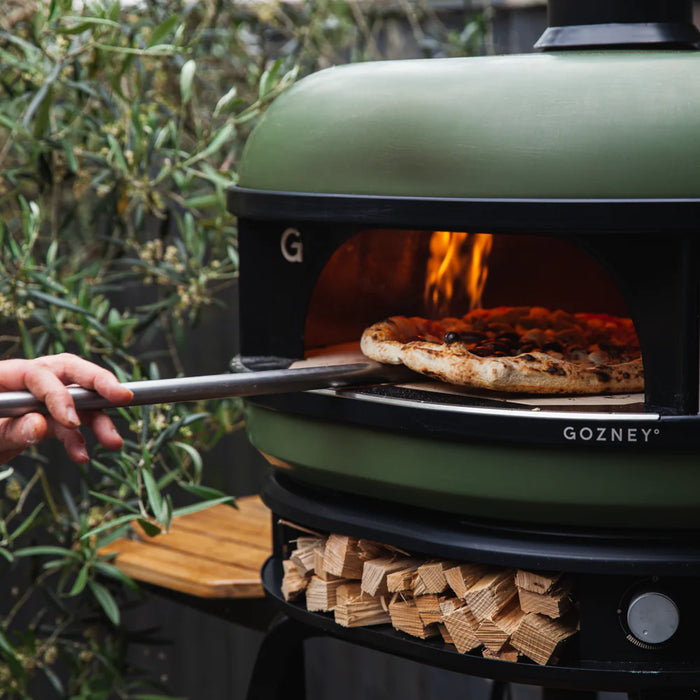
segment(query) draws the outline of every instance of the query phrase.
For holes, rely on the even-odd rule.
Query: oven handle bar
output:
[[[249,396],[253,395],[274,394],[346,386],[357,386],[395,382],[406,378],[406,367],[389,366],[368,360],[350,364],[200,376],[126,382],[122,384],[133,392],[133,399],[127,404],[114,404],[93,391],[80,387],[67,387],[79,411],[111,408],[119,406],[133,406]],[[0,392],[0,417],[16,417],[31,412],[47,413],[46,406],[29,392]]]

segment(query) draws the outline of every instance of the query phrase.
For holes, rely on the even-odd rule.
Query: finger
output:
[[[80,425],[80,419],[78,415],[72,398],[66,387],[56,374],[43,365],[35,364],[26,371],[24,379],[26,387],[34,396],[45,404],[51,417],[65,427],[75,429]]]
[[[123,445],[123,440],[109,416],[101,412],[89,412],[80,414],[84,424],[90,427],[99,443],[104,447],[111,450],[119,450]]]
[[[54,436],[61,441],[68,456],[71,460],[79,464],[86,464],[89,460],[89,456],[84,438],[80,431],[76,428],[68,428],[62,425],[55,423],[49,432],[53,432]]]
[[[75,355],[64,353],[62,354],[40,358],[36,362],[52,371],[65,384],[75,383],[85,388],[97,391],[101,396],[114,403],[126,404],[133,398],[133,393],[119,382],[113,373]]]
[[[0,443],[4,447],[0,458],[4,462],[18,455],[30,446],[36,444],[45,438],[48,432],[47,422],[44,416],[36,413],[31,413],[19,418],[0,419]]]

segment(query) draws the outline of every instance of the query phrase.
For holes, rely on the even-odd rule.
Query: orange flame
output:
[[[488,273],[488,259],[492,244],[492,235],[483,233],[471,234],[464,232],[434,231],[430,241],[430,255],[427,266],[424,298],[427,314],[434,318],[446,317],[457,304],[465,306],[463,313],[481,307],[483,293]]]

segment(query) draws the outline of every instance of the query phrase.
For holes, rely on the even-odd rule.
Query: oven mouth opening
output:
[[[599,313],[629,319],[630,309],[612,274],[583,249],[566,239],[551,236],[494,234],[395,229],[365,229],[351,236],[331,254],[317,279],[307,311],[304,336],[305,360],[294,366],[355,362],[364,359],[358,341],[366,327],[391,316],[415,316],[431,319],[462,316],[473,308],[518,307],[542,307],[574,313]],[[397,405],[421,404],[442,410],[503,409],[514,411],[551,411],[635,414],[645,413],[643,393],[567,394],[548,395],[504,392],[453,385],[415,373],[415,378],[404,383],[349,390],[323,390],[339,396]],[[451,278],[436,292],[434,269],[451,267]],[[436,247],[436,238],[444,242],[452,236],[451,249]],[[446,257],[460,258],[444,262]]]

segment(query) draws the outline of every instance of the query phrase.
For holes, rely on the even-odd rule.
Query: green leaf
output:
[[[173,517],[177,517],[188,514],[201,511],[219,504],[228,504],[235,507],[235,498],[231,496],[204,501],[188,506],[178,508],[173,511]]]
[[[73,586],[68,594],[68,598],[74,596],[82,592],[88,582],[88,578],[89,568],[86,564],[80,570]]]
[[[88,317],[92,317],[92,314],[87,310],[81,307],[66,301],[64,299],[33,289],[27,289],[27,294],[32,300],[39,301],[61,308],[75,312]]]
[[[132,513],[138,514],[138,509],[130,505],[126,502],[124,500],[113,497],[106,494],[90,490],[89,493],[91,495],[95,498],[127,510]]]
[[[186,452],[190,458],[196,471],[201,472],[203,466],[201,454],[189,443],[178,441],[173,441],[171,444]],[[216,494],[220,496],[225,494]]]
[[[103,561],[99,561],[95,565],[96,570],[103,575],[113,578],[132,590],[138,590],[138,584],[125,573],[115,566]]]
[[[241,100],[237,98],[237,89],[234,85],[230,90],[219,99],[214,109],[213,116],[217,117],[221,112],[226,111],[234,104],[241,102]]]
[[[181,483],[180,487],[184,490],[202,499],[209,500],[227,498],[228,496],[220,490],[210,487],[197,484]]]
[[[191,101],[193,82],[196,70],[196,62],[193,60],[189,60],[184,63],[180,72],[180,87],[181,97],[183,104],[187,104]]]
[[[148,48],[160,43],[169,34],[174,31],[180,21],[179,15],[174,14],[169,17],[152,31],[150,38],[147,44]]]
[[[139,519],[137,521],[142,528],[149,537],[154,537],[161,534],[161,528],[157,525],[145,519]]]
[[[14,561],[14,557],[12,553],[8,550],[4,548],[0,547],[0,556],[4,557],[10,564]]]
[[[107,617],[115,626],[119,624],[120,618],[120,613],[116,601],[108,589],[101,584],[95,581],[89,581],[88,586]]]
[[[134,514],[128,514],[116,518],[100,525],[90,530],[81,536],[80,539],[83,540],[106,530],[134,521]]]
[[[146,490],[150,507],[154,515],[159,521],[163,521],[163,500],[155,480],[152,474],[148,469],[144,469],[142,473],[142,477]]]
[[[77,552],[62,547],[46,545],[37,545],[18,549],[14,553],[16,557],[55,555],[77,560],[81,558]]]
[[[38,504],[32,512],[12,533],[8,538],[11,543],[19,537],[33,525],[34,521],[45,505],[43,502]]]

